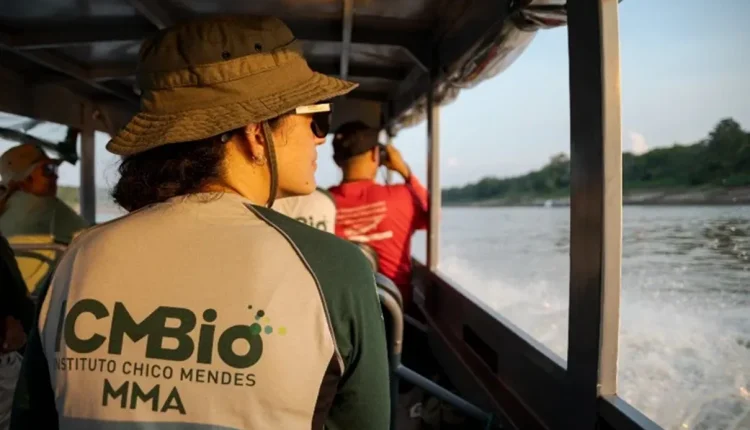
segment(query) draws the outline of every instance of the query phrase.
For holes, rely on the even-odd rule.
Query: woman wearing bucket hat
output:
[[[369,263],[354,245],[268,209],[277,196],[310,194],[315,188],[316,146],[324,142],[330,105],[322,102],[350,91],[357,85],[310,71],[290,30],[275,18],[214,18],[187,23],[162,31],[142,44],[138,72],[142,110],[107,145],[109,151],[124,156],[113,196],[131,214],[83,233],[68,249],[42,302],[36,329],[30,337],[12,428],[109,429],[163,428],[290,429],[386,429],[389,425],[388,365],[381,312]]]

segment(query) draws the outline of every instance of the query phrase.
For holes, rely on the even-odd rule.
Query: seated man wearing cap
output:
[[[336,132],[333,140],[334,160],[343,172],[342,183],[329,189],[337,204],[336,235],[354,242],[366,243],[372,247],[378,255],[380,271],[397,285],[403,297],[405,309],[410,305],[412,296],[411,277],[411,238],[415,230],[426,229],[428,221],[428,192],[412,173],[398,151],[391,145],[384,146],[378,142],[378,131],[359,121],[354,121],[342,125]],[[400,174],[404,178],[405,184],[385,185],[377,184],[374,180],[380,164]]]
[[[294,219],[310,226],[333,234],[335,231],[336,209],[335,203],[331,194],[326,190],[317,187],[314,192],[308,195],[294,196],[277,199],[273,204],[272,209]]]
[[[57,168],[62,161],[51,159],[40,148],[32,144],[22,144],[7,150],[0,158],[0,184],[6,189],[0,198],[0,229],[7,238],[18,235],[52,235],[55,241],[66,244],[71,241],[75,233],[91,225],[57,197]]]

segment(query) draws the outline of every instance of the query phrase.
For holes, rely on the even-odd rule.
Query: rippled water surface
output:
[[[666,429],[750,429],[750,207],[625,207],[623,217],[623,250],[619,375],[619,394]],[[569,257],[569,208],[446,208],[442,215],[440,268],[457,282],[563,357],[567,356]],[[419,232],[414,239],[414,254],[420,259],[424,257],[425,234]]]

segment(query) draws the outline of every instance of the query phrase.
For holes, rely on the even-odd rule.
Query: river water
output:
[[[623,215],[623,255],[618,394],[666,429],[750,429],[750,244],[750,206],[718,207],[638,207],[626,206]],[[442,212],[440,270],[563,358],[567,356],[569,266],[569,208],[446,208]],[[413,255],[424,260],[425,234],[419,231],[413,241]]]

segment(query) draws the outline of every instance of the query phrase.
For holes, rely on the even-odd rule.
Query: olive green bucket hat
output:
[[[112,153],[125,156],[142,152],[165,144],[201,140],[253,123],[258,123],[287,113],[300,106],[310,105],[345,94],[359,85],[312,71],[303,56],[300,45],[290,30],[281,20],[271,17],[214,17],[187,22],[161,31],[142,43],[137,71],[137,81],[141,91],[141,111],[109,141],[106,148]]]

